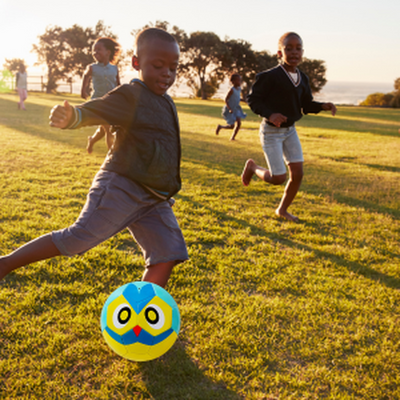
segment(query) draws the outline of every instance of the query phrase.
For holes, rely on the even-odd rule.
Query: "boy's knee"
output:
[[[291,173],[291,180],[295,182],[301,182],[304,175],[303,170],[296,170]]]
[[[76,226],[71,226],[71,227],[58,231],[52,232],[52,240],[55,245],[59,250],[61,254],[70,257],[77,255],[81,255],[85,253],[89,250],[97,245],[101,241],[94,235],[89,232],[76,230]]]
[[[275,175],[271,176],[271,180],[270,183],[272,183],[274,185],[279,185],[283,184],[286,180],[286,174],[281,174],[283,175]]]

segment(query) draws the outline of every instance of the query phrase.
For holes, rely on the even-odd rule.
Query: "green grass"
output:
[[[126,231],[80,257],[54,259],[37,263],[10,274],[0,285],[0,399],[222,399],[294,399],[400,399],[400,187],[399,183],[400,163],[400,110],[340,107],[336,119],[324,114],[304,117],[298,126],[306,161],[303,185],[291,209],[302,220],[298,225],[274,218],[274,211],[282,195],[283,187],[273,187],[254,179],[247,189],[240,184],[240,173],[247,157],[265,165],[258,137],[259,118],[249,112],[235,143],[229,141],[230,132],[223,130],[217,138],[214,133],[220,118],[222,102],[177,99],[182,132],[182,168],[183,188],[174,207],[189,248],[190,260],[176,268],[167,288],[179,305],[182,325],[178,340],[169,352],[160,358],[146,363],[129,362],[113,353],[102,338],[99,320],[102,307],[110,293],[123,284],[140,279],[144,268],[140,251]],[[95,128],[67,131],[51,129],[47,123],[50,108],[66,97],[31,94],[27,103],[28,112],[17,112],[16,95],[0,95],[0,254],[5,254],[37,236],[72,224],[83,206],[92,179],[105,156],[105,146],[100,142],[91,156],[85,153],[86,138]],[[73,104],[80,102],[77,97],[67,96]]]

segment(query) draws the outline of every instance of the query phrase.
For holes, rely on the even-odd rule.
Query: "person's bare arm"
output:
[[[92,67],[90,66],[88,66],[84,73],[82,81],[81,92],[81,96],[83,99],[87,99],[90,96],[89,91],[89,87],[92,76]]]

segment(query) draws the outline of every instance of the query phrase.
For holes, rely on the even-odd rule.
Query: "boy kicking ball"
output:
[[[180,168],[181,151],[179,125],[175,105],[166,92],[175,81],[180,52],[176,40],[162,29],[150,28],[139,33],[136,40],[136,53],[132,60],[133,67],[139,72],[139,78],[127,85],[119,86],[104,97],[95,99],[75,107],[70,106],[67,102],[53,108],[50,117],[50,126],[63,129],[74,129],[84,126],[109,124],[117,127],[114,145],[94,179],[84,207],[75,223],[67,228],[44,235],[24,245],[10,254],[0,258],[0,280],[13,270],[38,261],[61,255],[70,256],[82,254],[127,227],[142,249],[146,268],[142,279],[165,287],[174,266],[188,258],[185,241],[171,207],[173,203],[171,197],[181,189]]]

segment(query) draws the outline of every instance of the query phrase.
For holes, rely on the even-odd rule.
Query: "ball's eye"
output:
[[[165,320],[165,318],[164,313],[160,307],[154,304],[151,304],[145,308],[145,316],[146,320],[153,329],[160,329],[164,326]]]
[[[124,327],[129,321],[131,317],[132,313],[131,309],[128,304],[120,304],[115,310],[113,316],[113,322],[115,327],[120,329]]]

